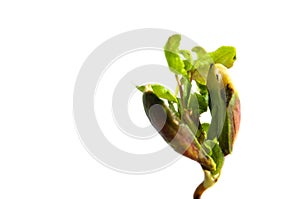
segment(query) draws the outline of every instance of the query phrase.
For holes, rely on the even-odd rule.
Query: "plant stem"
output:
[[[205,183],[203,181],[196,189],[194,193],[193,199],[201,199],[201,197],[204,192],[207,188],[205,188],[203,184]]]
[[[219,175],[219,174],[215,176],[212,175],[210,171],[204,170],[203,169],[204,173],[204,180],[196,189],[194,193],[194,199],[201,199],[201,197],[205,190],[206,190],[212,186],[218,181]]]
[[[220,174],[218,174],[214,176],[212,175],[210,171],[204,170],[203,169],[204,173],[204,179],[202,183],[198,186],[194,193],[194,199],[201,199],[201,197],[205,190],[206,190],[210,187],[211,187],[218,181]]]
[[[180,98],[182,106],[183,111],[185,107],[183,99],[183,91],[181,83],[179,79],[178,75],[175,75],[176,80],[179,88]]]
[[[188,73],[190,74],[190,82],[192,82],[193,78],[193,72]]]

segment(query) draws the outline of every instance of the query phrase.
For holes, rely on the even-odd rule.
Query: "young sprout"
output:
[[[194,59],[190,50],[179,49],[181,37],[178,33],[169,38],[164,47],[164,52],[170,71],[175,74],[175,79],[177,83],[176,94],[172,94],[170,90],[159,84],[149,84],[136,87],[143,93],[143,101],[145,113],[154,127],[168,144],[178,153],[199,163],[204,173],[204,180],[196,189],[194,193],[194,199],[200,199],[203,193],[217,182],[220,176],[225,157],[232,152],[234,142],[239,129],[241,111],[240,110],[240,102],[238,94],[233,84],[228,72],[228,68],[231,68],[236,59],[236,51],[234,47],[228,46],[223,46],[212,52],[206,52],[203,47],[197,46],[191,50],[197,55]],[[200,122],[201,114],[205,113],[209,108],[211,115],[211,124]]]

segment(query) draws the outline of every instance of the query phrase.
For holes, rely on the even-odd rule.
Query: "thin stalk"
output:
[[[218,180],[219,176],[219,174],[215,176],[212,175],[210,171],[204,170],[204,180],[196,189],[194,193],[194,195],[193,199],[201,199],[202,194],[209,188],[213,186]]]
[[[201,199],[201,197],[204,192],[207,188],[205,188],[203,184],[205,183],[203,181],[196,189],[194,193],[193,199]]]
[[[183,111],[185,109],[184,105],[183,96],[183,91],[181,83],[179,79],[178,75],[175,75],[176,80],[179,88],[180,98],[182,106]]]

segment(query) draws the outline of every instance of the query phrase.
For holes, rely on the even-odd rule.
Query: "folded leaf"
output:
[[[231,153],[235,139],[239,129],[241,112],[240,107],[240,100],[238,94],[228,73],[228,69],[224,66],[221,64],[215,64],[215,66],[218,70],[221,78],[222,79],[225,92],[226,104],[226,115],[224,124],[221,135],[218,137],[220,147],[221,147],[223,152],[225,156]]]
[[[240,113],[241,115],[240,108],[240,101],[237,93],[234,93],[229,102],[227,108],[226,113],[226,117],[223,129],[221,134],[219,138],[220,146],[222,149],[225,156],[231,153],[233,148],[233,145],[239,129],[240,121]]]
[[[225,92],[222,77],[218,69],[215,65],[211,65],[208,75],[207,82],[207,86],[209,93],[209,101],[212,118],[209,130],[208,131],[207,138],[211,140],[212,140],[219,137],[222,132],[226,115],[226,111]]]
[[[210,171],[216,171],[216,166],[213,160],[204,150],[198,142],[190,128],[179,119],[175,115],[165,104],[162,100],[157,97],[152,91],[145,91],[143,94],[143,98],[144,110],[152,125],[160,134],[169,145],[177,152],[187,157],[200,163],[203,168]]]

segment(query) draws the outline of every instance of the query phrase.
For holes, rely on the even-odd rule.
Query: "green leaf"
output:
[[[179,55],[169,51],[165,51],[165,56],[167,60],[169,68],[173,73],[180,75],[187,75],[187,73],[185,69],[185,65],[183,61],[180,57]]]
[[[225,95],[225,91],[223,81],[221,81],[220,74],[214,64],[210,68],[208,75],[207,82],[207,86],[209,93],[210,110],[212,117],[211,123],[208,132],[207,137],[208,135],[208,139],[212,140],[219,137],[222,132],[226,116],[226,108]]]
[[[146,87],[147,86],[141,85],[143,86],[136,86],[136,88],[142,92],[144,92]]]
[[[150,85],[153,91],[153,92],[157,97],[165,99],[171,102],[173,102],[177,103],[177,98],[172,94],[170,90],[161,85],[157,84],[154,84]],[[136,88],[142,92],[144,92],[146,87],[145,85],[140,85],[142,86],[136,86]]]
[[[183,60],[185,66],[185,70],[188,71],[192,70],[193,68],[193,67],[192,63],[187,60]]]
[[[210,124],[208,123],[202,123],[202,128],[205,132],[209,132],[208,131]]]
[[[165,45],[164,49],[165,57],[166,57],[169,68],[173,73],[181,75],[187,75],[187,73],[185,69],[185,65],[183,61],[180,57],[179,52],[179,48],[181,37],[179,34],[176,34],[170,37]]]
[[[208,100],[209,100],[208,94],[208,90],[206,85],[201,84],[197,82],[197,85],[198,91],[204,100],[207,105],[209,104]]]
[[[176,102],[177,104],[177,98],[172,94],[170,90],[161,85],[157,84],[155,84],[151,85],[151,86],[153,90],[153,92],[157,97],[165,99],[172,102]]]
[[[214,63],[219,63],[224,65],[225,67],[230,68],[232,67],[236,59],[236,51],[235,47],[231,46],[221,46],[221,47],[216,50],[217,51],[211,52],[209,54],[212,59],[213,59]]]
[[[193,114],[194,112],[195,114],[200,116],[201,113],[206,112],[208,108],[208,104],[205,98],[199,94],[198,93],[194,93],[190,95],[188,106],[189,110],[192,110]]]
[[[190,116],[191,120],[192,120],[195,127],[194,132],[195,134],[199,134],[201,132],[197,132],[199,129],[199,127],[201,131],[201,127],[198,125],[200,125],[199,120],[200,115],[199,106],[198,100],[195,94],[196,93],[194,93],[190,95],[187,108],[188,108],[188,112]]]
[[[181,78],[181,83],[183,86],[183,95],[184,107],[188,107],[187,106],[189,99],[191,91],[192,85],[188,78],[184,77]]]
[[[194,68],[200,68],[201,70],[205,70],[204,69],[208,72],[209,67],[213,62],[212,58],[209,55],[205,50],[205,49],[199,46],[197,46],[193,48],[192,51],[196,53],[197,57],[197,59],[194,65]]]
[[[210,66],[213,62],[212,58],[210,56],[202,47],[198,46],[196,46],[191,50],[197,54],[197,60],[195,60],[193,67],[194,70],[193,75],[193,79],[197,82],[202,84],[206,84],[206,81],[208,73]]]
[[[207,86],[199,83],[197,83],[198,90],[201,95],[204,96],[208,96],[208,91]]]
[[[199,125],[199,130],[197,132],[196,137],[199,143],[203,143],[206,139],[207,138],[207,134],[209,127],[209,123],[201,123],[203,124]]]
[[[179,50],[179,53],[188,61],[192,64],[193,60],[193,58],[191,52],[188,50]]]
[[[190,117],[193,122],[193,125],[196,129],[192,132],[194,132],[197,139],[199,143],[203,143],[203,142],[206,138],[206,132],[204,131],[200,122],[199,119],[201,113],[204,112],[203,109],[207,110],[207,106],[206,102],[203,108],[203,102],[199,102],[198,97],[199,94],[195,93],[192,93],[189,98],[188,106],[187,106]]]
[[[180,118],[181,118],[183,111],[184,113],[183,107],[181,103],[181,102],[180,98],[177,98],[177,100],[178,104],[177,102],[178,108],[178,113]]]
[[[206,132],[204,131],[200,128],[197,130],[199,131],[197,131],[195,136],[200,144],[201,144],[206,140],[207,136]],[[202,126],[198,126],[200,127]]]
[[[193,93],[192,95],[191,93],[188,104],[188,109],[192,111],[192,113],[194,116],[195,117],[199,117],[200,115],[199,107],[200,107],[196,93]]]
[[[216,171],[212,172],[213,175],[219,174],[220,173],[224,163],[224,156],[222,151],[218,144],[217,144],[213,147],[212,152],[212,156],[211,156],[215,162],[216,164]]]
[[[181,35],[179,34],[175,34],[171,36],[168,39],[166,44],[165,45],[164,49],[170,51],[176,52],[177,53],[179,48],[181,39]]]
[[[197,57],[197,59],[201,59],[203,56],[207,54],[207,53],[204,48],[203,48],[199,46],[196,46],[192,48],[192,51],[196,53]]]
[[[207,153],[214,161],[216,165],[216,170],[212,172],[210,172],[214,175],[220,174],[222,167],[224,163],[224,155],[218,143],[218,141],[214,140],[206,140],[204,143],[204,147]]]
[[[204,96],[201,95],[197,93],[194,94],[196,95],[198,102],[199,106],[199,110],[200,114],[207,111],[208,107],[208,105],[207,101]]]
[[[195,61],[194,65],[194,69],[198,69],[200,73],[201,74],[205,74],[204,76],[205,78],[210,66],[213,62],[213,61],[210,57],[209,55],[205,55],[202,59],[199,59]]]
[[[188,50],[180,50],[179,53],[186,59],[184,60],[183,61],[185,66],[185,70],[187,71],[191,71],[189,70],[193,69],[193,58],[191,52]]]
[[[206,111],[208,106],[205,100],[200,100],[204,98],[203,97],[197,93],[194,93],[190,95],[188,106],[188,109],[190,113],[190,118],[192,119],[193,123],[196,128],[197,129],[193,131],[195,134],[199,142],[202,143],[205,139],[208,131],[206,131],[204,132],[202,125],[201,125],[199,120],[200,114]]]
[[[208,104],[205,98],[199,94],[197,93],[192,93],[190,95],[187,107],[188,109],[191,113],[191,117],[194,121],[195,125],[199,126],[199,118],[202,113],[207,111],[208,107]]]

